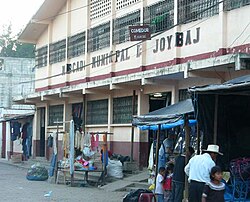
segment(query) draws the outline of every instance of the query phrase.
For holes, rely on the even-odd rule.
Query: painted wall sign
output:
[[[184,32],[177,32],[174,34],[155,38],[154,45],[152,51],[153,54],[155,54],[166,51],[170,50],[174,47],[179,47],[179,48],[190,45],[196,44],[200,42],[200,27],[198,27],[194,30],[188,30]],[[91,59],[91,63],[89,66],[92,68],[96,68],[108,65],[115,62],[115,63],[130,60],[130,54],[131,50],[131,49],[126,48],[124,49],[115,51],[115,52],[112,51],[108,53],[100,54],[102,55],[93,56]],[[66,66],[62,66],[62,74],[75,72],[84,70],[85,68],[85,61],[81,60],[73,63]],[[142,45],[140,44],[136,46],[136,52],[132,54],[131,55],[136,55],[137,58],[141,56],[142,52]],[[139,30],[134,30],[134,32],[139,32]],[[140,31],[143,32],[143,30]]]

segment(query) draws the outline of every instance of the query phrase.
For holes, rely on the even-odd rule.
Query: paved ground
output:
[[[27,202],[60,201],[60,202],[65,201],[77,202],[81,201],[106,202],[117,202],[121,201],[126,192],[115,192],[93,187],[71,187],[64,185],[58,185],[50,183],[47,181],[40,182],[36,181],[27,181],[26,176],[27,169],[15,166],[0,162],[0,189],[1,197],[0,201],[7,202],[16,202],[14,201],[23,202]],[[51,196],[49,197],[45,197],[44,194],[49,193],[47,192],[52,191]]]

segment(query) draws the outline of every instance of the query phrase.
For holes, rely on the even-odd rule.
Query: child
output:
[[[163,186],[165,173],[165,169],[164,167],[160,167],[159,170],[159,172],[156,179],[156,184],[155,193],[157,197],[157,202],[164,202],[164,193]]]
[[[172,183],[173,171],[174,165],[173,163],[169,163],[166,169],[165,180],[163,185],[164,191],[164,202],[169,202],[171,197],[172,191]]]
[[[222,172],[220,167],[219,166],[215,166],[211,169],[210,176],[211,181],[205,185],[204,190],[202,196],[202,202],[225,202],[224,198],[225,184],[221,182],[222,178]]]

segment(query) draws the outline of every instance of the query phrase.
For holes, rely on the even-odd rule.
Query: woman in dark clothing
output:
[[[211,170],[210,177],[211,181],[205,185],[202,197],[202,202],[225,202],[224,197],[225,188],[225,184],[221,182],[222,178],[222,172],[220,167],[218,166],[214,166]]]

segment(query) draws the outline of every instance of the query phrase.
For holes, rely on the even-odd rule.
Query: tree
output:
[[[13,35],[12,30],[12,25],[10,24],[8,25],[3,25],[3,31],[1,35],[0,33],[0,56],[3,57],[10,57],[29,58],[34,58],[35,56],[35,46],[34,44],[22,43],[16,40],[21,33],[21,30],[18,35]]]

